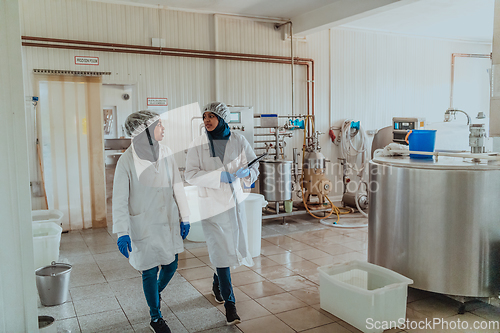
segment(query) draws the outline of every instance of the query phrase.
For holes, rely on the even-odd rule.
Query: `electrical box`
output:
[[[274,128],[279,127],[278,122],[278,115],[276,114],[261,114],[260,117],[260,127],[265,128]]]
[[[425,118],[400,117],[393,117],[393,142],[404,144],[408,144],[405,142],[405,138],[409,130],[422,129],[425,127]]]
[[[253,150],[254,142],[254,122],[253,107],[235,106],[228,105],[230,113],[230,119],[229,126],[231,131],[235,131],[243,135],[247,140],[252,148]]]

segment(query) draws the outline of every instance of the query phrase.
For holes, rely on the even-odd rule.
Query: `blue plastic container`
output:
[[[434,152],[436,134],[436,130],[411,130],[407,136],[406,140],[409,144],[409,150],[413,151]],[[431,155],[424,155],[410,154],[410,158],[419,159],[431,159],[434,157]]]

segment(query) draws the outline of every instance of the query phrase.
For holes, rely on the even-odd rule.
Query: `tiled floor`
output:
[[[186,250],[179,257],[179,270],[162,294],[162,313],[174,333],[191,332],[237,332],[274,333],[287,332],[328,333],[333,332],[346,333],[359,331],[345,322],[321,309],[318,289],[319,283],[317,267],[354,259],[366,260],[367,228],[332,228],[319,223],[314,219],[305,215],[288,219],[285,225],[279,220],[265,221],[262,231],[262,255],[256,258],[254,267],[241,267],[232,271],[232,276],[238,311],[243,323],[230,327],[225,326],[224,306],[215,303],[210,293],[213,271],[205,244],[185,241]],[[59,332],[149,332],[149,317],[148,308],[142,292],[140,273],[132,268],[116,247],[116,236],[108,229],[75,231],[62,235],[60,259],[73,265],[68,301],[60,306],[44,307],[39,304],[39,314],[56,317]],[[409,288],[407,316],[410,320],[422,321],[426,318],[443,318],[448,321],[464,320],[472,327],[474,321],[500,320],[500,309],[480,302],[467,305],[465,315],[457,315],[458,306],[456,302],[442,296]],[[434,332],[478,332],[478,330],[436,330]],[[429,329],[417,330],[408,329],[402,332],[429,332]],[[398,328],[389,332],[401,332]],[[480,332],[498,332],[498,330]]]

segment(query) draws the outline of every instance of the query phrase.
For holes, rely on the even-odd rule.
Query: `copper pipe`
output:
[[[315,129],[315,102],[314,104],[315,98],[315,80],[314,61],[312,61],[311,64],[312,75],[311,92],[311,101],[312,105],[311,110],[312,120],[314,123],[313,129],[314,127]]]
[[[74,45],[68,45],[48,44],[38,43],[22,42],[22,46],[41,47],[49,48],[66,49],[93,51],[99,51],[121,53],[143,54],[150,55],[156,55],[173,56],[195,58],[214,59],[227,60],[246,61],[270,63],[285,64],[291,64],[291,60],[284,60],[257,58],[248,58],[238,57],[197,54],[186,54],[178,52],[170,52],[147,50],[130,49],[97,47]],[[295,64],[306,65],[306,62],[298,62]]]
[[[306,66],[306,71],[307,75],[306,76],[306,91],[307,109],[307,115],[309,115],[310,109],[310,91],[309,87],[310,83],[310,66],[308,62]]]
[[[139,54],[173,56],[210,59],[246,61],[269,63],[290,64],[305,65],[307,72],[307,115],[312,114],[314,120],[314,100],[315,96],[314,91],[314,60],[310,58],[291,57],[238,53],[186,49],[153,47],[148,46],[108,43],[51,38],[28,36],[21,36],[22,40],[38,41],[52,43],[81,44],[77,46],[37,43],[22,42],[23,46],[81,50]],[[309,80],[309,63],[311,64],[312,80]],[[87,47],[81,45],[90,45],[98,47]],[[309,84],[311,84],[311,93],[309,93]]]
[[[290,60],[290,57],[282,56],[264,55],[240,53],[213,51],[173,48],[166,48],[146,46],[139,45],[125,44],[110,43],[86,41],[60,39],[40,37],[26,36],[22,36],[21,39],[24,40],[48,42],[56,43],[77,44],[85,45],[104,46],[112,48],[142,49],[172,52],[202,54],[209,54],[225,56],[230,56],[252,58],[278,59],[283,60]],[[295,62],[309,62],[314,60],[308,58],[293,57]]]

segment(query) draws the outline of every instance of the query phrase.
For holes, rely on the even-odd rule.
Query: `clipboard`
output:
[[[269,154],[265,153],[257,157],[249,163],[248,163],[247,167],[250,168],[252,165],[261,160]]]

